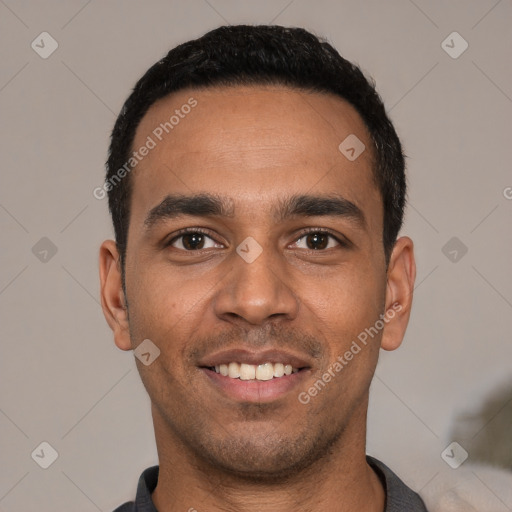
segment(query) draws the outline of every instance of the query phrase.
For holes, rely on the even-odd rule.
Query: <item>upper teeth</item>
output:
[[[270,380],[275,377],[279,378],[283,376],[298,372],[298,368],[293,368],[290,364],[285,365],[278,363],[273,364],[269,362],[258,365],[245,364],[245,363],[240,364],[236,362],[232,362],[228,364],[223,364],[215,366],[215,372],[234,379],[238,378],[242,380]]]

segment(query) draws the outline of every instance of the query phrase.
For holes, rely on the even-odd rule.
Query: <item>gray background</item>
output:
[[[132,354],[117,350],[100,308],[97,260],[99,243],[112,236],[106,201],[93,198],[92,190],[102,184],[109,134],[124,99],[142,73],[173,46],[224,23],[271,23],[302,26],[328,38],[341,53],[374,77],[408,154],[409,204],[403,233],[415,239],[418,273],[414,310],[403,346],[396,352],[382,354],[372,389],[369,416],[368,452],[383,460],[416,490],[425,489],[452,471],[440,455],[455,438],[470,453],[465,465],[482,457],[478,453],[496,454],[495,461],[512,450],[512,440],[503,438],[501,423],[510,428],[512,389],[511,309],[512,305],[512,172],[512,66],[512,1],[350,1],[306,0],[240,1],[227,0],[157,1],[0,1],[0,76],[1,146],[0,225],[2,236],[0,275],[1,340],[0,454],[0,511],[108,511],[133,496],[140,471],[157,461],[148,399],[138,376]],[[51,444],[60,456],[48,469],[41,469],[30,455],[43,440]],[[59,43],[56,51],[44,60],[30,45],[45,30]],[[476,470],[473,481],[500,511],[512,509]],[[456,60],[443,49],[442,42],[455,30],[470,44]],[[447,39],[453,51],[460,50],[461,41]],[[53,256],[47,241],[46,236],[58,250]]]

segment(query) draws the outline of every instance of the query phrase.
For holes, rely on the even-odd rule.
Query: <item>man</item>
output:
[[[304,30],[271,26],[228,26],[177,47],[145,73],[126,102],[113,130],[105,184],[117,240],[103,242],[100,252],[101,295],[104,312],[120,350],[135,350],[139,372],[150,397],[160,466],[147,469],[140,478],[136,499],[118,508],[117,512],[318,511],[426,511],[423,501],[386,466],[365,453],[368,395],[380,348],[393,351],[401,344],[410,314],[415,272],[412,240],[399,237],[405,199],[404,162],[400,142],[377,93],[358,68],[345,60],[329,45]]]

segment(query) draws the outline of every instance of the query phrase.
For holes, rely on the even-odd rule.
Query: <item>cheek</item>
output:
[[[136,304],[138,311],[143,313],[145,318],[155,325],[169,325],[176,321],[194,307],[205,293],[203,288],[207,285],[194,279],[183,279],[186,272],[179,269],[171,269],[164,265],[148,264],[142,264],[132,273],[131,286],[127,291],[131,298],[131,303]]]
[[[130,285],[127,289],[130,307],[130,329],[136,343],[146,338],[151,339],[160,349],[162,353],[169,356],[168,360],[182,360],[189,343],[204,318],[205,309],[208,303],[209,293],[220,280],[211,275],[189,276],[189,270],[171,269],[167,265],[151,264],[141,265],[130,274]]]
[[[368,331],[379,319],[384,301],[385,286],[376,273],[371,271],[359,272],[353,269],[353,271],[341,273],[321,286],[311,284],[307,287],[311,311],[315,313],[310,325],[315,325],[321,337],[325,340],[326,356],[321,368],[312,377],[303,397],[309,398],[316,414],[323,414],[340,420],[346,417],[349,410],[358,404],[367,391],[374,373],[379,353],[381,332]],[[332,403],[332,407],[325,406]]]
[[[377,277],[377,273],[369,267],[363,269],[355,265],[332,273],[328,278],[312,280],[307,279],[303,281],[302,290],[302,302],[314,317],[312,325],[317,325],[328,340],[340,350],[363,330],[374,324],[382,310],[385,294],[385,282]]]

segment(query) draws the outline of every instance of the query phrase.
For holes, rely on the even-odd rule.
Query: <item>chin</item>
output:
[[[208,464],[233,476],[243,480],[259,481],[271,483],[276,483],[284,481],[313,465],[318,461],[323,458],[337,439],[308,436],[302,433],[293,437],[289,436],[285,438],[280,434],[275,433],[266,435],[260,433],[257,437],[246,432],[244,437],[233,438],[218,440],[211,439],[201,447],[201,457],[207,459]]]

